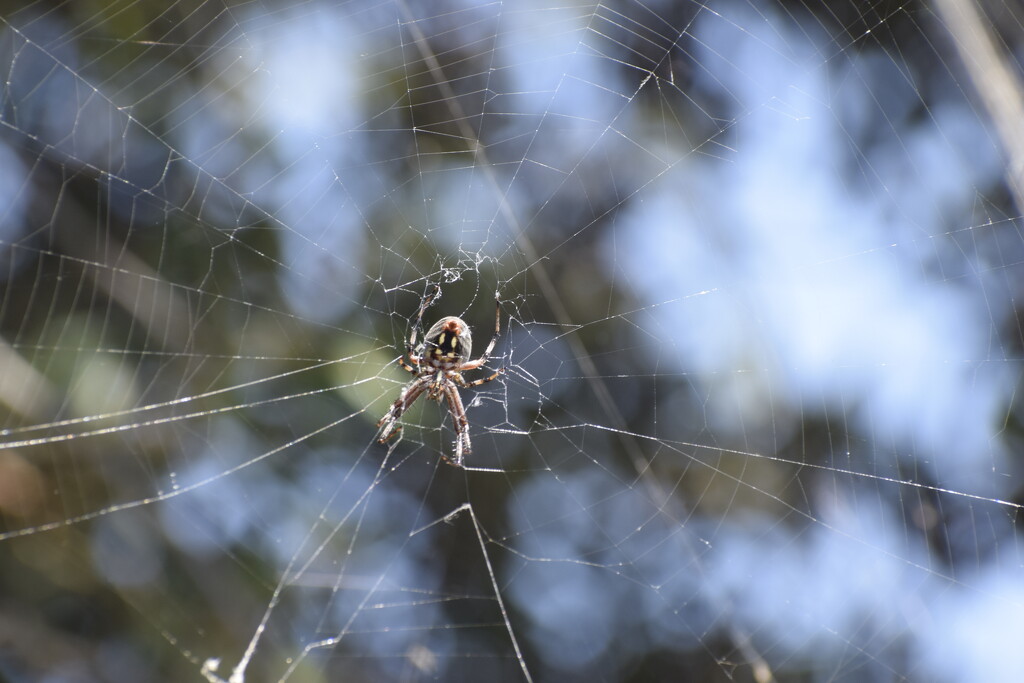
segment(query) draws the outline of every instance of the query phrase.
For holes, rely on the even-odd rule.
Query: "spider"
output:
[[[399,430],[398,420],[424,391],[428,398],[438,402],[446,400],[456,433],[455,454],[452,460],[445,459],[455,466],[463,466],[464,455],[471,453],[469,423],[458,389],[474,387],[493,380],[503,372],[504,367],[484,378],[468,382],[462,376],[462,372],[479,369],[485,364],[499,337],[500,331],[500,301],[496,307],[495,332],[483,355],[470,361],[472,341],[470,329],[462,319],[454,316],[442,317],[427,331],[420,346],[416,347],[416,335],[426,308],[437,293],[437,289],[425,299],[420,308],[406,347],[409,363],[403,357],[398,358],[401,367],[415,376],[404,388],[385,416],[377,424],[383,428],[377,442],[383,444]]]

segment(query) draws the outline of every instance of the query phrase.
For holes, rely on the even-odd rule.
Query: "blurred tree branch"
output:
[[[1005,51],[998,49],[990,22],[984,21],[978,4],[972,0],[934,0],[937,13],[952,36],[962,61],[994,125],[1007,156],[1008,166],[1005,176],[1019,213],[1024,213],[1024,91],[1019,76],[1007,61]]]

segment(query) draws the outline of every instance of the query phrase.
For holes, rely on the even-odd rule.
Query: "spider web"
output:
[[[7,4],[0,18],[4,86],[0,122],[0,513],[2,675],[6,680],[231,681],[415,680],[1008,681],[1023,669],[1020,414],[1021,179],[1021,13],[1012,5],[967,3],[687,3],[255,2],[139,1]],[[463,470],[444,463],[455,438],[446,408],[422,399],[403,416],[400,438],[378,445],[376,425],[411,377],[397,364],[421,304],[436,289],[422,323],[457,314],[472,327],[477,355],[488,343],[497,296],[503,330],[484,374],[505,368],[498,380],[463,391],[474,445]]]

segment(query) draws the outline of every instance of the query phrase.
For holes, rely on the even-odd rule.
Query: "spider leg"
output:
[[[481,367],[486,363],[498,340],[500,335],[500,300],[496,298],[496,317],[495,332],[488,345],[481,356],[474,360],[464,363],[458,370],[465,371],[476,369]]]
[[[483,365],[489,357],[495,346],[500,334],[500,315],[501,311],[500,306],[500,301],[496,295],[496,319],[494,335],[480,358],[481,362],[480,365]]]
[[[414,381],[403,390],[399,397],[392,405],[387,414],[376,425],[383,428],[378,439],[378,443],[384,443],[402,428],[396,423],[402,415],[416,400],[429,384],[428,378],[421,378]]]
[[[426,309],[435,297],[440,292],[440,286],[435,284],[433,290],[423,301],[420,307],[406,346],[406,351],[412,360],[414,354],[417,332],[421,325],[422,318]]]
[[[499,375],[504,374],[505,368],[503,367],[488,377],[472,381],[473,382],[467,382],[463,380],[461,386],[468,388],[474,387],[496,379]]]
[[[404,356],[400,357],[398,362],[403,369],[414,374],[418,374],[419,370],[415,367],[413,365],[418,365],[420,360],[416,357],[410,355],[409,359],[412,365],[406,363]]]
[[[450,463],[458,467],[462,467],[465,454],[471,453],[471,447],[469,431],[469,422],[466,416],[464,406],[457,388],[453,385],[445,385],[443,389],[456,433],[456,445],[454,458]]]

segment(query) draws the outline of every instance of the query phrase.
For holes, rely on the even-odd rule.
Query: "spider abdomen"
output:
[[[448,316],[437,321],[427,332],[424,337],[426,356],[437,368],[449,364],[455,366],[460,365],[468,361],[471,355],[472,340],[470,331],[465,322],[456,316]]]

